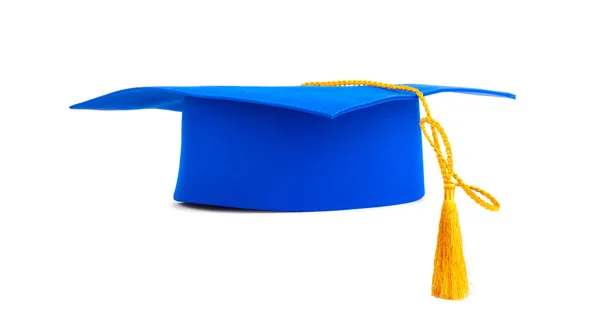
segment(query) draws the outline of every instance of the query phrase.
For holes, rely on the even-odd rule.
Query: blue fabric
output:
[[[401,91],[394,91],[373,87],[356,86],[336,87],[301,86],[269,87],[237,86],[200,86],[198,87],[140,87],[121,90],[71,106],[71,109],[120,110],[150,109],[182,110],[185,97],[190,97],[206,99],[235,101],[290,109],[330,118],[334,118],[342,114],[390,101],[417,98],[413,93]],[[447,92],[514,98],[513,94],[502,92],[471,88],[410,84],[406,84],[420,90],[425,95]]]
[[[421,131],[419,125],[420,116],[418,100],[405,100],[382,103],[371,107],[366,111],[357,111],[332,119],[250,103],[190,98],[186,100],[182,116],[182,135],[179,174],[174,199],[181,202],[273,211],[325,211],[363,208],[407,203],[420,199],[424,194],[424,182]]]
[[[72,106],[72,109],[127,110],[150,108],[182,111],[182,132],[180,167],[174,199],[181,202],[273,211],[322,211],[352,209],[400,204],[418,200],[425,195],[419,101],[413,93],[387,90],[374,87],[311,87],[305,86],[283,87],[257,87],[208,86],[204,87],[150,87],[121,90]],[[427,95],[443,92],[449,92],[515,98],[513,94],[479,89],[422,85],[412,85]]]

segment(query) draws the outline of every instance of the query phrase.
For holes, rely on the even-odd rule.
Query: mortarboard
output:
[[[358,80],[308,83],[299,86],[269,87],[234,86],[150,87],[124,89],[71,106],[71,109],[115,110],[162,109],[182,112],[180,167],[174,197],[179,202],[250,209],[278,211],[330,211],[393,205],[416,201],[425,195],[421,132],[435,151],[442,175],[445,195],[440,220],[432,283],[432,295],[439,298],[457,300],[465,298],[469,291],[454,193],[456,185],[476,202],[492,212],[499,209],[498,201],[482,189],[467,184],[453,171],[453,157],[448,139],[441,125],[432,117],[424,96],[445,92],[515,98],[513,94],[482,89],[410,84],[398,85]],[[421,119],[419,103],[424,107],[425,116]]]

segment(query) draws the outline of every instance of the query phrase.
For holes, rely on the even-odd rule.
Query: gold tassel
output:
[[[423,106],[426,116],[420,120],[420,128],[427,140],[434,150],[437,158],[444,183],[445,197],[441,212],[434,266],[434,272],[432,282],[432,293],[434,297],[451,300],[462,300],[469,294],[468,280],[462,246],[462,240],[457,209],[454,197],[455,187],[457,186],[463,189],[465,193],[479,205],[491,211],[497,211],[500,206],[499,202],[489,193],[477,187],[468,185],[454,172],[452,152],[448,138],[440,123],[433,119],[428,105],[422,92],[416,88],[409,86],[388,84],[377,82],[361,80],[350,80],[348,81],[313,82],[307,82],[302,86],[345,86],[350,85],[369,86],[398,91],[406,91],[414,93],[418,98]],[[426,124],[431,128],[431,135],[426,129]]]
[[[441,212],[438,234],[434,265],[434,270],[432,284],[432,295],[437,298],[453,300],[460,300],[465,298],[468,294],[469,290],[466,267],[462,246],[462,240],[457,207],[454,198],[455,184],[445,184],[445,196]]]

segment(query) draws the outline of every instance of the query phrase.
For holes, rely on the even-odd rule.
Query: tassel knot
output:
[[[456,185],[453,183],[448,183],[444,185],[444,189],[445,193],[444,198],[446,200],[453,200],[454,198],[455,189]]]

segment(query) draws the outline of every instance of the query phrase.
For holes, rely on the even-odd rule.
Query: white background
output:
[[[0,5],[0,329],[401,329],[530,329],[548,327],[594,330],[600,328],[599,213],[598,109],[598,22],[592,1],[389,1],[167,1],[6,1]],[[435,117],[444,125],[453,145],[457,172],[468,182],[490,191],[503,204],[499,213],[488,212],[457,192],[468,272],[473,287],[471,296],[459,303],[430,298],[431,272],[443,189],[434,153],[424,144],[427,196],[416,203],[381,208],[319,213],[269,213],[184,207],[172,201],[179,161],[180,113],[154,110],[121,112],[73,111],[68,106],[121,88],[158,85],[297,85],[309,80],[367,79],[395,83],[418,83],[487,88],[515,93],[518,100],[451,94],[432,95],[428,99]]]

